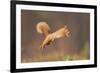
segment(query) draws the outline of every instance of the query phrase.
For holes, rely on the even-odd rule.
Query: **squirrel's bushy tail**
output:
[[[49,32],[50,28],[46,22],[39,22],[36,27],[37,31],[37,32],[42,33],[46,36],[50,33]]]

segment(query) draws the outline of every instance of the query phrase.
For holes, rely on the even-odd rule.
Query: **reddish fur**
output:
[[[40,47],[40,48],[44,48],[47,45],[51,44],[54,40],[58,38],[64,38],[64,37],[67,37],[67,38],[70,37],[70,31],[68,30],[67,26],[66,26],[56,31],[56,32],[50,33],[48,32],[47,26],[48,26],[48,24],[45,25],[42,25],[41,27],[39,27],[39,30],[41,30],[43,34],[43,33],[46,34],[46,36]],[[44,30],[43,32],[42,30]],[[47,35],[47,33],[49,34]],[[39,26],[39,25],[38,25]],[[46,26],[46,27],[45,27]],[[41,29],[42,29],[42,30]]]

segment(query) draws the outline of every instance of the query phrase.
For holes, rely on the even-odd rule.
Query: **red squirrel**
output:
[[[66,37],[67,38],[71,36],[71,34],[67,26],[66,25],[63,27],[52,33],[48,32],[50,31],[50,29],[49,25],[45,22],[39,22],[36,27],[37,31],[38,32],[45,35],[45,39],[44,40],[40,46],[41,49],[42,47],[42,49],[47,45],[51,44],[55,39],[63,38]]]

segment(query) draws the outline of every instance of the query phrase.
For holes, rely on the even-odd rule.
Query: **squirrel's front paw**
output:
[[[43,44],[39,46],[41,47],[39,48],[42,48],[43,50],[44,46]]]

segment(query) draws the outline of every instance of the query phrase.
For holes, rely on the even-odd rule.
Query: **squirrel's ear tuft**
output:
[[[66,24],[65,26],[64,24],[64,28],[67,28]]]

